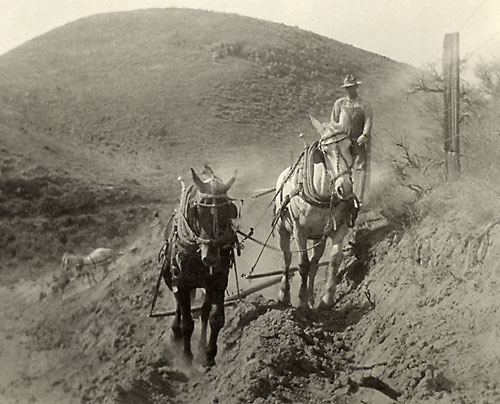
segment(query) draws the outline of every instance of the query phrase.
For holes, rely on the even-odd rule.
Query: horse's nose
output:
[[[339,179],[335,189],[338,196],[341,200],[346,200],[350,198],[351,197],[352,189],[352,184],[350,181],[346,181],[343,179]]]
[[[203,245],[201,248],[201,259],[204,265],[209,266],[214,266],[217,262],[217,260],[215,256],[211,251],[211,249],[207,246],[209,245]]]
[[[338,186],[337,185],[337,189],[336,191],[339,197],[339,198],[343,199],[344,192],[343,187],[342,185]]]
[[[210,255],[207,256],[202,258],[202,262],[205,263],[203,264],[209,267],[214,266],[217,262],[217,261],[214,256]]]

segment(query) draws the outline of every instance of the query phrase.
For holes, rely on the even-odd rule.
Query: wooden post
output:
[[[459,179],[460,175],[460,159],[459,136],[459,34],[456,33],[445,34],[443,50],[443,68],[444,90],[444,148],[446,156],[446,170],[447,180],[451,181]]]

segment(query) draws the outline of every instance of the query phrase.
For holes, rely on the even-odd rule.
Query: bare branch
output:
[[[490,232],[495,226],[500,225],[500,220],[495,220],[487,225],[483,232],[477,236],[473,239],[472,243],[472,265],[474,265],[482,263],[486,256],[488,252],[490,237]]]
[[[410,95],[412,95],[419,92],[432,93],[440,93],[444,92],[442,87],[438,87],[436,82],[434,85],[429,85],[423,78],[419,78],[412,83],[411,88],[406,92]]]
[[[411,155],[409,149],[409,147],[403,139],[400,143],[396,143],[396,146],[402,149],[404,153],[404,157],[409,167],[420,168],[420,163],[419,159],[417,155]]]

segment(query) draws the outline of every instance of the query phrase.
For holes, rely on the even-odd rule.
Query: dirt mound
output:
[[[497,402],[500,396],[498,357],[500,348],[496,331],[499,327],[498,283],[500,279],[495,251],[500,243],[499,222],[491,215],[495,208],[490,201],[495,200],[495,190],[487,191],[483,184],[465,180],[459,184],[438,188],[413,205],[413,222],[403,221],[404,227],[380,223],[366,227],[357,232],[354,249],[346,257],[336,308],[328,312],[305,311],[280,307],[272,302],[258,298],[241,305],[228,315],[229,319],[222,335],[225,347],[216,367],[201,378],[188,384],[187,391],[181,396],[184,402],[333,402],[346,403],[371,402],[452,403]]]
[[[221,338],[225,347],[217,365],[202,378],[191,386],[190,390],[182,398],[187,402],[221,402],[226,403],[249,402],[318,402],[343,393],[342,388],[347,386],[348,379],[340,377],[354,364],[353,343],[347,330],[355,311],[361,312],[367,308],[362,305],[352,306],[349,314],[345,309],[332,313],[322,313],[304,312],[289,308],[284,308],[260,297],[242,304],[230,313],[228,321]]]
[[[24,286],[9,291],[8,298],[22,314],[10,307],[2,314],[7,317],[4,347],[23,359],[36,354],[38,367],[11,370],[46,403],[59,394],[65,402],[142,403],[227,403],[250,402],[373,403],[496,402],[500,396],[500,348],[497,330],[499,326],[499,275],[495,250],[500,246],[500,223],[491,219],[490,206],[463,192],[464,185],[476,195],[483,191],[484,200],[493,201],[495,190],[484,191],[483,184],[464,183],[437,189],[414,204],[414,223],[403,222],[403,226],[362,216],[363,227],[357,231],[353,248],[346,252],[335,307],[328,311],[302,310],[278,305],[273,301],[255,295],[226,312],[226,324],[220,337],[217,365],[205,372],[195,359],[194,368],[186,369],[170,339],[170,319],[151,319],[147,317],[157,274],[156,254],[161,244],[161,228],[145,226],[136,240],[130,244],[107,278],[90,287],[72,281],[65,290],[49,294],[40,301]],[[27,400],[31,397],[11,378],[0,389],[0,398]],[[162,287],[157,308],[173,308],[172,294]],[[13,330],[25,339],[23,345],[11,339]]]

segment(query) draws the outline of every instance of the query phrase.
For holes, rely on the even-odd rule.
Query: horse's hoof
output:
[[[203,367],[208,370],[214,366],[215,366],[215,358],[210,358],[206,357],[204,362],[203,363]]]
[[[175,344],[177,345],[181,343],[182,341],[182,333],[179,334],[172,330],[171,334],[170,335],[170,341]]]
[[[285,306],[291,306],[291,301],[288,297],[288,299],[279,299],[278,302],[280,305]]]
[[[285,293],[281,291],[280,291],[278,295],[278,302],[284,305],[288,305],[287,306],[291,304],[291,301],[289,293]]]
[[[328,304],[321,300],[317,308],[319,310],[327,310],[332,308],[333,306],[333,302],[332,304]]]
[[[306,300],[299,300],[299,304],[298,307],[302,309],[307,309],[311,308],[309,302]]]

